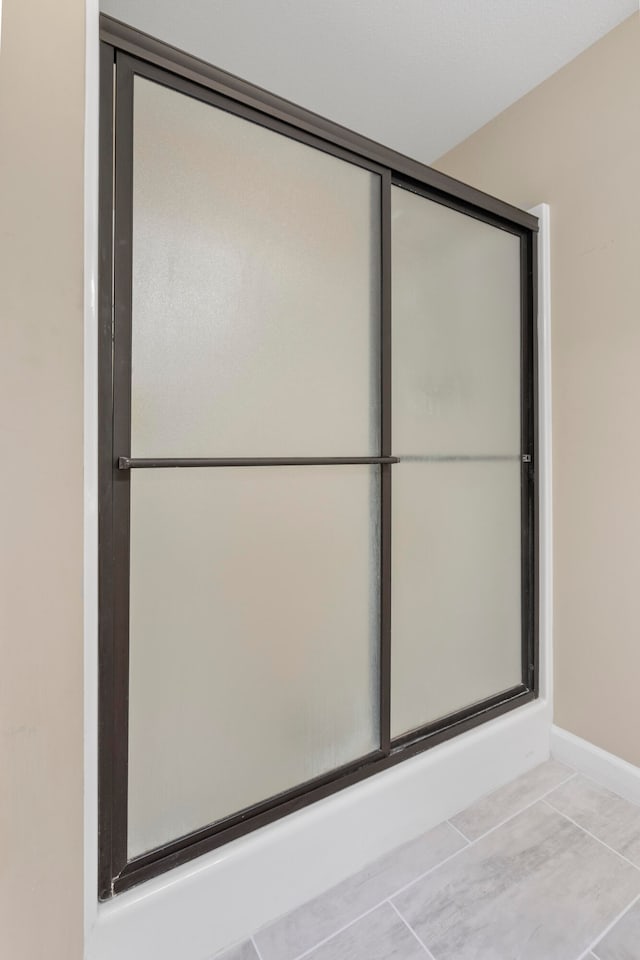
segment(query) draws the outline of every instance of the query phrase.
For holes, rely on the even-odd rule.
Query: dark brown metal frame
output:
[[[99,600],[100,608],[99,745],[99,895],[102,900],[373,774],[537,697],[537,506],[534,469],[536,452],[536,218],[245,82],[112,19],[101,16],[99,367]],[[129,515],[131,470],[143,468],[306,465],[355,463],[378,465],[381,492],[380,561],[380,749],[349,764],[130,860],[127,854]],[[379,456],[331,458],[132,458],[130,449],[133,78],[136,73],[375,172],[381,177],[381,302],[380,381],[381,407]],[[391,190],[393,183],[520,236],[522,291],[522,496],[523,673],[520,685],[392,741],[390,732],[391,610],[391,475],[393,463],[391,427]]]

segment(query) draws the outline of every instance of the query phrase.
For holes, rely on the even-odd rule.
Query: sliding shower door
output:
[[[393,470],[392,652],[392,733],[395,738],[517,685],[522,679],[521,632],[521,431],[520,376],[521,340],[520,237],[403,188],[392,188],[393,445],[400,462]]]
[[[135,856],[343,766],[378,750],[379,467],[369,464],[322,463],[327,458],[377,457],[379,443],[380,175],[137,75],[133,93],[131,460],[145,460],[143,469],[131,468],[129,649],[130,659],[128,854]],[[317,460],[308,464],[267,463],[275,458]]]
[[[129,53],[139,40],[129,35],[126,52],[103,44],[102,79],[100,449],[100,895],[103,899],[385,768],[535,696],[535,516],[534,343],[535,219],[215,70],[183,58],[166,68],[175,51]]]

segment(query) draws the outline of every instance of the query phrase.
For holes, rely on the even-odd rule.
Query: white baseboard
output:
[[[89,960],[202,960],[252,933],[260,926],[325,890],[375,858],[459,812],[475,800],[544,761],[549,755],[550,712],[546,702],[537,700],[288,817],[100,905],[87,939],[85,958]]]
[[[640,768],[553,724],[551,731],[551,753],[553,757],[630,801],[640,804]]]

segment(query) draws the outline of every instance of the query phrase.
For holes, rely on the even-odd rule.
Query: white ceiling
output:
[[[637,0],[102,0],[103,11],[288,99],[422,161],[432,162],[557,70],[639,8]]]

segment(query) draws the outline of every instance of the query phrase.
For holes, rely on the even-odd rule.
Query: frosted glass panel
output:
[[[138,76],[134,88],[132,455],[142,457],[293,456],[349,456],[377,454],[380,178],[366,170]]]
[[[520,238],[395,186],[392,191],[393,407],[393,445],[402,462],[393,469],[392,648],[392,736],[398,736],[521,683],[521,639]]]
[[[516,462],[479,462],[402,463],[394,467],[393,488],[392,707],[392,733],[394,737],[521,683],[520,463]]]
[[[132,472],[131,545],[129,808],[129,855],[134,855],[226,816],[370,752],[378,746],[378,468],[365,466],[143,470]]]
[[[392,190],[393,406],[394,454],[518,454],[520,449],[520,238],[395,186]]]

